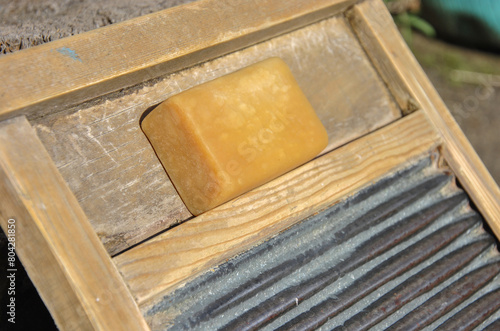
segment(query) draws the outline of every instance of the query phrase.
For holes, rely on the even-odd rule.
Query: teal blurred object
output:
[[[436,29],[438,36],[448,40],[469,46],[498,50],[500,50],[500,0],[422,0],[421,14],[423,18],[431,24]]]

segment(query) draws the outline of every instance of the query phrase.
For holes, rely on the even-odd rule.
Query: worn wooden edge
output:
[[[180,225],[113,258],[140,307],[146,307],[165,294],[177,288],[196,275],[251,247],[303,219],[333,204],[343,197],[369,184],[381,176],[400,166],[409,160],[428,153],[440,144],[440,139],[422,112],[418,111],[404,118],[320,157],[282,176],[277,179],[242,196]]]
[[[0,58],[0,70],[4,77],[9,77],[9,84],[0,85],[0,120],[22,114],[30,117],[52,113],[114,91],[174,72],[240,49],[342,12],[358,0],[314,0],[308,1],[288,0],[285,7],[281,1],[265,0],[201,0],[77,35],[28,49]]]
[[[25,117],[17,117],[0,123],[0,196],[0,224],[7,235],[12,233],[11,223],[15,225],[15,250],[27,272],[59,328],[63,330],[145,330],[149,329],[134,300],[117,270],[91,226],[73,194],[69,189]]]
[[[403,91],[399,97],[395,94],[395,98],[403,100],[408,97],[415,100],[428,117],[430,122],[443,138],[442,153],[454,173],[495,234],[500,240],[500,189],[461,130],[444,103],[402,38],[393,22],[389,13],[381,0],[366,0],[350,9],[346,15],[349,19],[362,44],[382,76],[388,80],[389,86],[398,86],[398,90]]]
[[[359,6],[353,6],[344,13],[351,25],[361,45],[365,50],[373,65],[378,72],[380,76],[393,96],[396,102],[402,111],[403,116],[421,108],[412,94],[410,89],[400,71],[388,57],[384,53],[383,47],[377,35],[380,31],[376,32],[366,26],[365,22],[359,19]],[[390,16],[388,21],[386,16],[380,23],[384,25],[384,29],[398,29]],[[391,42],[396,42],[397,38],[402,38],[398,35],[395,35],[396,40]]]

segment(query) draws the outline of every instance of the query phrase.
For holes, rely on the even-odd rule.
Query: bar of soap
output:
[[[328,142],[327,133],[284,61],[278,58],[271,58],[209,82],[197,86],[171,97],[152,110],[143,120],[141,126],[182,199],[191,213],[198,215],[267,182],[312,159],[325,148]]]

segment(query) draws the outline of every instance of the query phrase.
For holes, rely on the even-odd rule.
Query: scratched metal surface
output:
[[[387,329],[394,330],[433,329],[446,330],[495,329],[500,319],[500,257],[494,237],[484,230],[482,218],[470,208],[468,198],[455,184],[453,177],[440,169],[427,158],[376,183],[325,211],[314,216],[192,281],[182,288],[165,297],[144,313],[153,330],[250,330],[254,329],[275,330],[341,330]]]

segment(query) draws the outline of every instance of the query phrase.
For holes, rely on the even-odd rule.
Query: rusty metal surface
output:
[[[449,330],[494,329],[500,318],[500,258],[495,239],[483,229],[483,219],[470,208],[467,195],[455,186],[454,178],[440,169],[429,159],[424,159],[401,171],[385,178],[325,211],[314,216],[192,281],[184,287],[165,297],[144,314],[153,330],[169,329],[174,330],[253,330],[257,329],[274,330],[360,330],[371,329],[414,330],[423,328]]]

